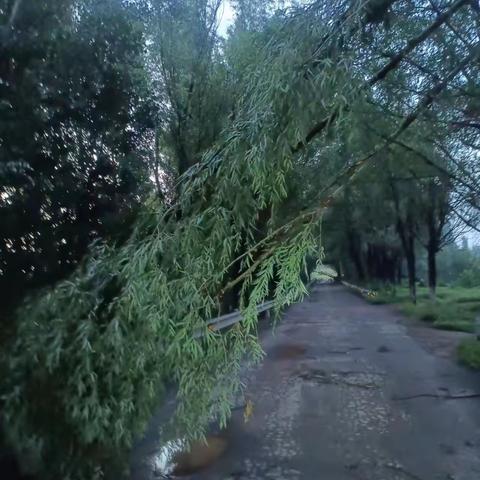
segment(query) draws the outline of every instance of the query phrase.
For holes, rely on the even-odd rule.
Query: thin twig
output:
[[[221,296],[240,282],[249,275],[254,272],[256,268],[260,265],[263,260],[269,257],[274,250],[274,247],[273,247],[263,252],[251,266],[241,274],[231,281],[225,285],[221,292]]]
[[[392,397],[392,401],[398,401],[409,400],[419,398],[434,398],[450,400],[459,399],[463,399],[480,398],[480,393],[467,394],[463,395],[436,394],[430,393],[423,393],[421,394],[417,394],[408,396],[396,397]]]

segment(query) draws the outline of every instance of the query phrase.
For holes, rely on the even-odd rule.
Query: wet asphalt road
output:
[[[236,411],[224,436],[228,444],[224,454],[209,467],[186,478],[194,480],[243,480],[266,479],[291,480],[480,480],[480,398],[446,398],[480,393],[480,376],[457,365],[451,360],[433,354],[426,346],[425,338],[419,339],[391,307],[370,305],[341,286],[317,286],[305,301],[289,308],[274,332],[266,328],[262,334],[262,343],[267,355],[261,367],[248,375],[247,397],[253,402],[253,414],[246,424],[241,411]],[[143,469],[143,479],[157,478],[154,472]],[[431,330],[432,339],[437,331]]]

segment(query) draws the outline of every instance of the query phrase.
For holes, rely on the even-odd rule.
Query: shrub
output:
[[[429,322],[435,322],[438,318],[438,313],[432,310],[427,310],[419,315],[419,317],[422,321]]]
[[[473,339],[462,341],[458,348],[458,355],[461,362],[466,365],[472,368],[480,369],[480,341]]]
[[[476,263],[469,268],[463,271],[460,276],[458,280],[458,285],[464,287],[470,288],[475,287],[480,287],[480,264]]]

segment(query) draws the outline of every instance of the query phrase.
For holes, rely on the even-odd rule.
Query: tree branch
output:
[[[407,396],[399,397],[393,397],[392,400],[396,401],[400,401],[413,399],[420,398],[429,398],[448,399],[446,400],[455,399],[467,399],[480,398],[480,393],[468,394],[457,395],[424,393],[423,394],[419,394]]]
[[[414,154],[421,159],[428,165],[431,166],[449,178],[461,184],[466,187],[470,190],[476,193],[478,190],[445,168],[437,164],[421,152],[405,143],[397,139],[393,139],[392,143],[396,144],[406,150]]]
[[[457,11],[462,7],[470,2],[467,0],[457,0],[451,7],[442,14],[438,16],[436,20],[427,28],[418,35],[409,40],[403,49],[393,56],[390,61],[375,74],[364,84],[364,88],[374,85],[385,78],[391,71],[395,70],[404,59],[409,54],[417,47],[427,39]],[[315,125],[307,134],[304,140],[291,149],[294,154],[301,150],[326,128],[338,118],[340,112],[337,108],[332,114]]]

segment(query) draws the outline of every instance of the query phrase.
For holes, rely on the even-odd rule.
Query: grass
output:
[[[418,287],[417,296],[417,304],[413,305],[410,300],[408,288],[403,286],[392,289],[379,290],[376,295],[367,299],[371,302],[378,304],[396,304],[402,312],[409,316],[432,324],[433,327],[442,329],[468,332],[473,333],[475,317],[480,314],[480,289],[456,287],[438,287],[436,303],[430,300],[428,289],[424,287]]]
[[[473,333],[475,318],[480,315],[480,289],[476,288],[450,287],[438,287],[436,302],[430,300],[428,289],[420,286],[417,291],[417,304],[415,305],[411,302],[408,287],[398,287],[394,289],[382,289],[376,292],[376,296],[367,296],[368,301],[378,304],[395,304],[406,315],[431,324],[435,328]],[[460,343],[457,354],[460,362],[472,368],[480,370],[480,341],[476,339],[467,339]]]
[[[458,356],[460,361],[464,364],[472,368],[476,369],[480,369],[480,341],[476,339],[468,339],[470,340],[465,340],[459,345],[458,350]]]

